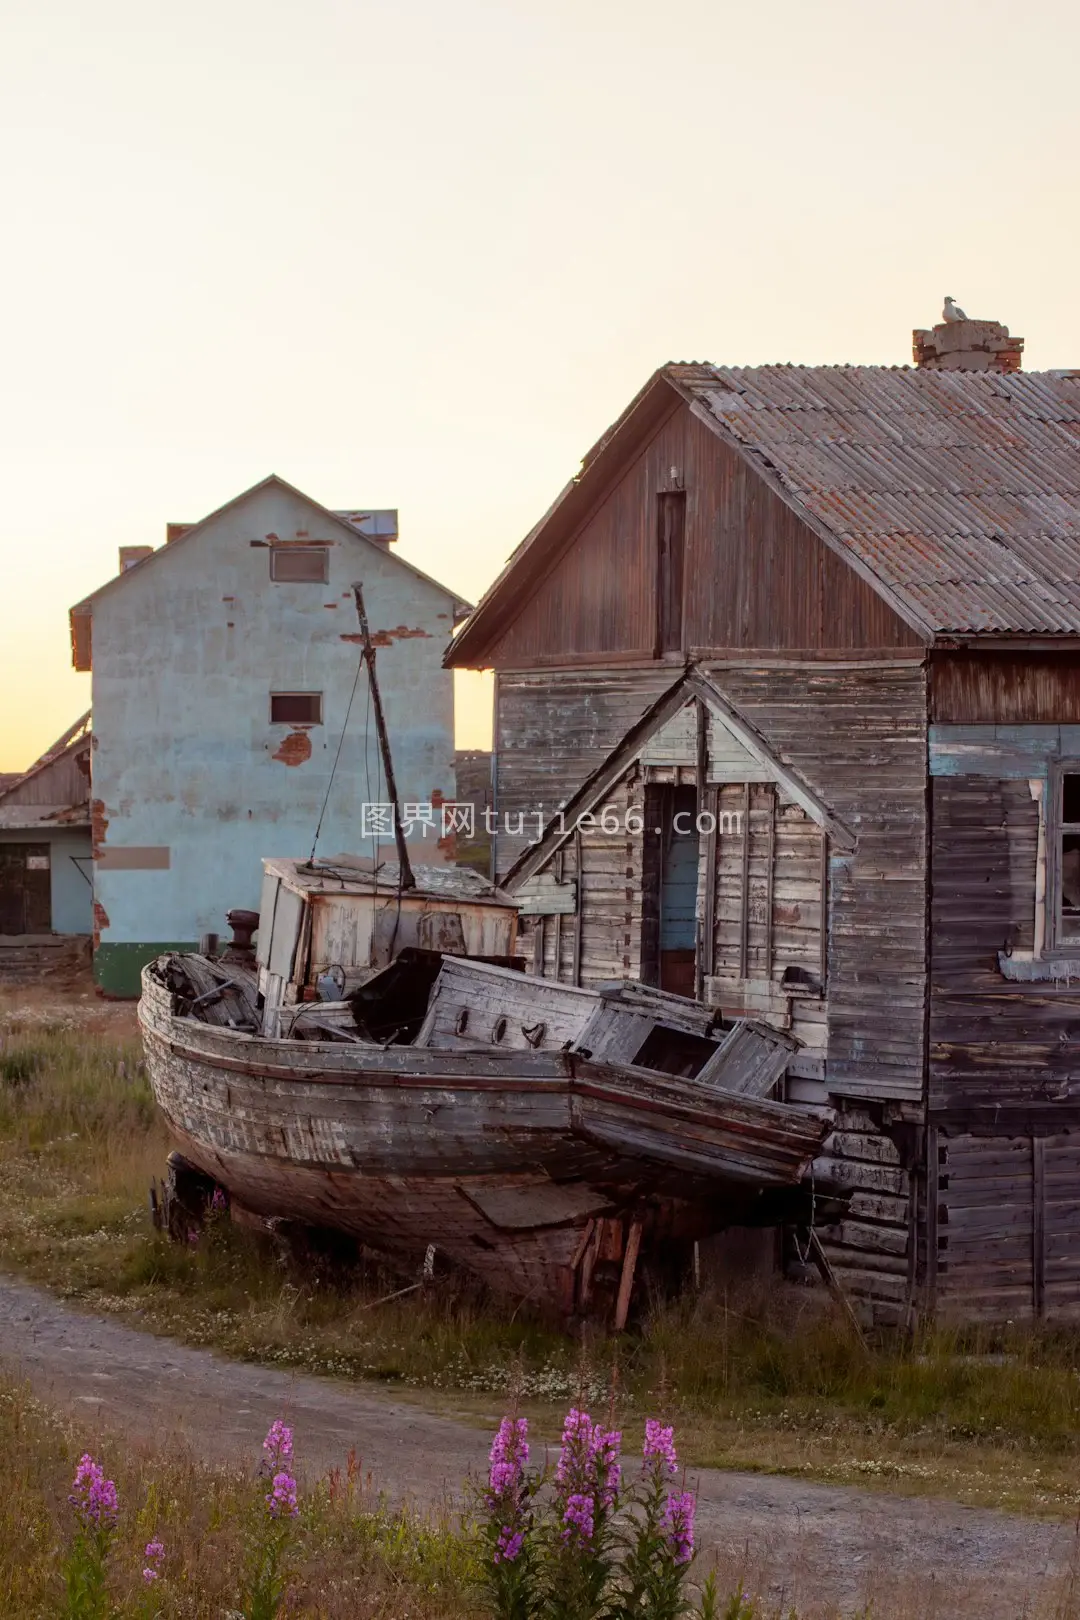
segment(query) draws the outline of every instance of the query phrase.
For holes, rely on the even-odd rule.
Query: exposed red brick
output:
[[[99,799],[92,799],[90,805],[92,855],[96,858],[102,851],[105,844],[107,831],[109,823],[104,802]]]
[[[292,732],[283,739],[278,749],[271,757],[289,766],[298,766],[310,758],[312,750],[310,739],[307,733],[301,730]]]
[[[94,950],[99,946],[101,932],[110,926],[109,918],[101,902],[95,899],[92,912],[93,918],[92,943]]]

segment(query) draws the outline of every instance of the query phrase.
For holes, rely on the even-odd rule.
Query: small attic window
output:
[[[295,693],[278,692],[270,695],[270,718],[272,723],[317,725],[322,723],[322,692]]]
[[[273,545],[270,550],[270,578],[276,582],[325,583],[328,579],[328,546],[307,546]]]

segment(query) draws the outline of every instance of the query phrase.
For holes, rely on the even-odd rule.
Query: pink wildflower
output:
[[[658,1420],[648,1419],[645,1426],[645,1440],[643,1450],[643,1458],[646,1463],[653,1459],[655,1465],[662,1467],[666,1466],[668,1472],[673,1475],[678,1471],[677,1456],[673,1438],[673,1428],[663,1426]]]
[[[672,1552],[676,1564],[688,1563],[694,1554],[694,1520],[697,1500],[691,1491],[669,1494],[664,1511],[664,1524],[668,1545]]]
[[[509,1495],[516,1495],[522,1480],[524,1468],[529,1458],[529,1448],[527,1440],[528,1424],[525,1418],[513,1419],[507,1416],[503,1418],[490,1451],[489,1489],[492,1500]]]
[[[164,1555],[164,1547],[160,1540],[154,1539],[146,1545],[144,1556],[146,1560],[146,1565],[142,1572],[143,1581],[147,1586],[151,1585],[159,1578],[161,1561]]]
[[[296,1480],[289,1474],[282,1471],[275,1474],[272,1481],[272,1491],[265,1497],[271,1518],[295,1517],[298,1513]]]
[[[89,1454],[83,1454],[77,1467],[69,1500],[83,1524],[91,1528],[111,1529],[115,1525],[118,1507],[117,1491],[114,1482],[106,1479],[102,1469]]]
[[[510,1526],[504,1526],[500,1532],[497,1542],[493,1560],[495,1564],[502,1562],[513,1562],[519,1556],[524,1538],[522,1531],[512,1532]]]
[[[274,1420],[263,1443],[263,1450],[266,1461],[271,1470],[276,1470],[291,1460],[293,1453],[293,1430],[281,1420]]]
[[[573,1538],[576,1530],[578,1538],[586,1541],[591,1539],[594,1531],[594,1502],[592,1496],[584,1493],[574,1493],[568,1497],[563,1514],[563,1522],[566,1528],[562,1531],[563,1540],[568,1542]]]

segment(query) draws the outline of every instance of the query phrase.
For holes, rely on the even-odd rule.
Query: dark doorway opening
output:
[[[645,982],[691,998],[695,995],[699,837],[696,825],[697,796],[695,787],[659,784],[646,787],[644,813],[642,952],[642,977]]]
[[[50,848],[48,843],[32,844],[0,844],[0,935],[37,934],[51,932],[51,891]]]

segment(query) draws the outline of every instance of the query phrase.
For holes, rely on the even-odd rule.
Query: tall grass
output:
[[[69,1027],[26,1023],[0,1014],[0,1250],[6,1262],[47,1285],[196,1343],[285,1366],[414,1387],[464,1409],[514,1387],[527,1410],[540,1419],[579,1394],[595,1401],[614,1387],[616,1407],[626,1420],[657,1396],[683,1423],[693,1460],[800,1470],[832,1478],[898,1479],[904,1489],[958,1490],[972,1499],[1016,1503],[1056,1512],[1072,1508],[1080,1410],[1080,1339],[1068,1332],[926,1332],[912,1339],[885,1337],[867,1350],[819,1291],[776,1285],[655,1304],[638,1333],[614,1339],[599,1331],[575,1342],[518,1307],[464,1284],[441,1283],[398,1300],[385,1300],[401,1283],[377,1267],[349,1272],[309,1259],[299,1262],[256,1233],[218,1221],[190,1248],[176,1248],[151,1229],[146,1201],[151,1177],[161,1174],[170,1143],[148,1088],[138,1041]]]
[[[160,1620],[218,1620],[235,1609],[257,1457],[249,1470],[211,1470],[183,1451],[133,1450],[113,1438],[70,1425],[15,1384],[0,1379],[0,1455],[4,1460],[4,1487],[0,1495],[0,1615],[11,1620],[62,1613],[61,1553],[71,1534],[70,1483],[80,1452],[91,1449],[117,1484],[121,1510],[109,1564],[109,1590],[120,1620],[146,1615],[142,1573],[146,1543],[155,1536],[164,1543],[163,1575],[152,1596]],[[327,1620],[458,1620],[476,1612],[473,1601],[475,1570],[471,1543],[449,1519],[427,1523],[389,1509],[365,1492],[357,1471],[343,1457],[341,1470],[303,1493],[298,1540],[298,1572],[292,1588],[290,1613]]]

